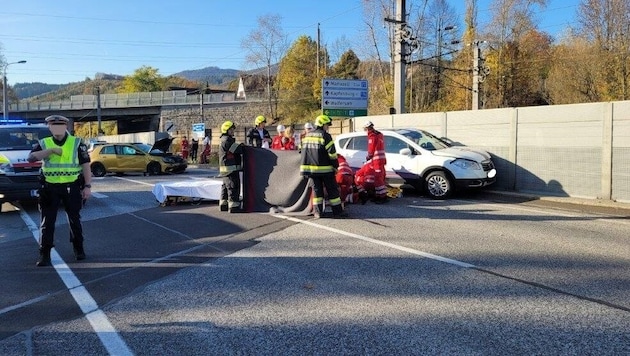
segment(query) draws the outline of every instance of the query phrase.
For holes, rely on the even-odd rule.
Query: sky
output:
[[[279,15],[283,18],[280,26],[289,37],[290,44],[302,34],[316,39],[319,24],[322,44],[331,44],[339,40],[351,43],[364,40],[362,0],[182,0],[176,1],[154,0],[109,0],[105,1],[87,0],[4,0],[0,9],[0,53],[8,63],[26,60],[24,64],[10,64],[6,69],[8,83],[41,82],[51,84],[64,84],[93,78],[97,72],[121,75],[130,75],[144,65],[159,69],[159,75],[166,76],[186,70],[200,69],[211,66],[227,69],[246,70],[253,69],[245,60],[246,54],[240,43],[256,28],[258,18],[267,15]],[[548,8],[536,14],[540,22],[540,29],[554,35],[562,33],[569,25],[575,25],[575,14],[580,0],[548,0]],[[489,18],[492,0],[478,0],[478,18],[481,26]],[[465,0],[447,0],[463,20],[465,11]],[[421,0],[407,0],[407,7],[411,3]]]

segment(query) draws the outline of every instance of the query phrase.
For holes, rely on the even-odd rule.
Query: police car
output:
[[[30,163],[27,159],[32,148],[40,139],[52,135],[46,124],[15,124],[17,123],[4,124],[0,121],[0,203],[22,200],[29,200],[37,198],[37,191],[39,187],[39,181],[41,162],[36,162]]]

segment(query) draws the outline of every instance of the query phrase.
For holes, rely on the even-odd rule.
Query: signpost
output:
[[[346,117],[363,116],[367,116],[368,100],[368,84],[367,80],[330,79],[322,79],[322,109],[324,114],[331,116],[342,116]]]

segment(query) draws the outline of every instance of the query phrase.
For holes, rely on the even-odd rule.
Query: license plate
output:
[[[38,194],[38,190],[31,190],[30,195],[31,193],[31,197],[36,197],[40,196]]]

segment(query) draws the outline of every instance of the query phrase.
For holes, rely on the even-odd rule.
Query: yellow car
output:
[[[128,143],[115,143],[101,144],[95,147],[90,153],[90,157],[91,161],[90,165],[93,176],[100,177],[104,176],[108,173],[124,174],[130,172],[141,172],[145,174],[154,175],[165,173],[183,173],[187,167],[187,161],[178,155],[174,155],[167,152],[173,139],[167,138],[158,141],[152,146],[146,144]]]

